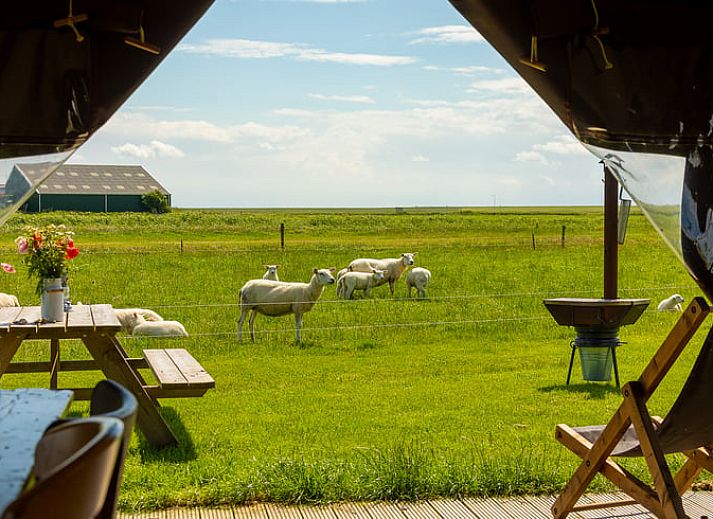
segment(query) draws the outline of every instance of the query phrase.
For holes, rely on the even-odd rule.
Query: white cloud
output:
[[[423,163],[430,162],[430,159],[423,155],[419,154],[414,156],[411,159],[412,162]]]
[[[589,153],[585,147],[572,135],[562,135],[544,144],[536,144],[532,146],[533,150],[560,155],[589,155]]]
[[[177,50],[184,53],[223,57],[251,59],[290,58],[302,61],[324,62],[363,65],[384,66],[403,65],[413,63],[417,60],[413,57],[376,54],[331,52],[301,44],[241,39],[210,39],[196,45],[188,43],[179,45]]]
[[[494,92],[505,94],[520,94],[532,92],[531,88],[524,80],[519,77],[507,77],[509,78],[481,80],[472,83],[467,91],[471,93]]]
[[[467,76],[473,76],[483,74],[501,74],[506,73],[504,69],[495,68],[484,66],[472,65],[474,66],[448,67],[443,67],[432,65],[428,65],[423,67],[425,70],[436,71],[445,71],[454,73],[458,75]]]
[[[447,25],[442,26],[426,28],[416,32],[420,37],[410,41],[409,44],[442,43],[461,43],[484,42],[485,40],[471,25]]]
[[[362,104],[373,104],[375,103],[374,99],[368,96],[358,95],[345,96],[337,95],[327,95],[312,93],[308,93],[308,97],[319,100],[339,101]]]
[[[542,154],[538,152],[534,151],[522,151],[517,153],[514,159],[515,162],[538,163],[544,165],[550,164],[546,157]]]
[[[134,157],[141,159],[158,158],[181,158],[185,156],[184,152],[175,146],[154,140],[147,144],[140,144],[126,143],[122,145],[110,148],[115,154]]]

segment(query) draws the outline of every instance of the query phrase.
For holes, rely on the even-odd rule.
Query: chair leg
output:
[[[644,401],[643,391],[640,384],[631,381],[624,388],[622,392],[624,396],[624,405],[628,411],[637,434],[644,457],[653,478],[654,488],[657,494],[661,509],[660,517],[668,519],[686,519],[687,515],[684,510],[682,501],[660,445],[649,413]]]

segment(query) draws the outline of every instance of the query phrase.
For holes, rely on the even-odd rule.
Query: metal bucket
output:
[[[607,382],[611,380],[613,361],[612,350],[622,344],[617,336],[619,328],[586,327],[588,328],[578,328],[576,337],[572,344],[579,350],[579,355],[583,379],[588,381]]]

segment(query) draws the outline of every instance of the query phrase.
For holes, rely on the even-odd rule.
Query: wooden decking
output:
[[[523,497],[496,499],[480,499],[470,498],[455,500],[437,500],[414,503],[343,503],[313,507],[301,506],[285,506],[263,503],[246,506],[215,508],[181,508],[135,514],[119,514],[119,519],[544,519],[552,517],[549,509],[555,498],[548,496],[527,496]],[[594,510],[581,513],[573,513],[569,517],[579,519],[629,518],[634,519],[653,518],[654,516],[638,506],[627,506],[613,509]],[[685,495],[684,508],[691,519],[713,519],[713,494],[709,492],[690,492]],[[622,497],[610,495],[585,495],[581,502],[598,502],[608,501]]]

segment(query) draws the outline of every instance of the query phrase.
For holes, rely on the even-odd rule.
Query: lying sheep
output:
[[[184,327],[180,322],[163,320],[159,321],[147,321],[141,313],[134,312],[129,315],[127,323],[131,336],[154,336],[173,337],[180,336],[187,337],[188,335]]]
[[[130,323],[132,314],[137,313],[142,316],[143,316],[146,321],[163,321],[164,319],[158,314],[150,309],[136,308],[127,308],[123,309],[114,309],[115,314],[122,326],[122,330],[127,333],[131,333]],[[78,301],[77,305],[81,305],[82,303]]]
[[[386,271],[373,269],[371,273],[363,272],[358,272],[348,271],[337,280],[337,296],[346,299],[351,299],[355,290],[363,290],[365,297],[369,297],[372,286],[378,286],[384,279]]]
[[[3,293],[0,293],[0,307],[19,307],[20,305],[18,299],[15,295]]]
[[[405,280],[408,291],[408,296],[410,299],[412,287],[416,288],[418,298],[425,298],[427,294],[425,290],[428,286],[431,276],[431,272],[427,269],[420,267],[415,267],[408,272]]]
[[[684,298],[678,294],[673,294],[673,295],[665,299],[660,302],[657,308],[659,312],[670,311],[682,311],[682,307],[681,303],[684,302]]]
[[[400,258],[375,259],[363,258],[357,259],[352,261],[347,268],[356,272],[370,272],[374,269],[382,270],[386,271],[384,279],[374,286],[379,286],[388,282],[392,296],[394,293],[394,284],[408,267],[414,265],[414,257],[417,253],[403,253]]]
[[[264,265],[266,271],[263,276],[262,279],[268,280],[279,281],[279,277],[277,271],[280,265]]]
[[[334,284],[335,280],[332,274],[335,269],[315,269],[309,283],[282,282],[261,279],[247,281],[240,290],[239,297],[241,312],[238,324],[238,338],[242,341],[242,328],[246,315],[250,310],[249,327],[252,341],[255,342],[254,329],[254,321],[258,313],[268,316],[280,316],[293,313],[295,316],[296,342],[301,342],[301,326],[303,314],[311,310],[321,295],[325,285]]]

